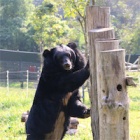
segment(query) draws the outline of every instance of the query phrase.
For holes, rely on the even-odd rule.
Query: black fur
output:
[[[26,125],[27,140],[44,140],[46,134],[51,133],[54,129],[54,125],[61,110],[65,113],[65,121],[64,125],[65,127],[64,132],[62,138],[63,138],[69,124],[69,120],[71,116],[75,117],[84,118],[89,117],[90,113],[90,110],[86,108],[86,106],[81,103],[79,93],[79,87],[82,86],[89,76],[89,64],[87,63],[85,67],[85,60],[82,54],[77,49],[75,43],[69,43],[68,46],[62,45],[57,46],[57,47],[50,50],[45,50],[43,54],[44,60],[44,64],[39,82],[31,109],[29,115]],[[67,105],[68,106],[63,106],[62,99],[70,92],[72,92],[72,96],[71,96]]]

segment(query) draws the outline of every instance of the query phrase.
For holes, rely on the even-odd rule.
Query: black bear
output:
[[[74,93],[69,100],[68,106],[71,106],[67,108],[69,108],[69,113],[71,117],[73,117],[84,118],[89,117],[90,114],[90,110],[85,107],[83,103],[82,105],[81,98],[79,93],[79,89],[78,88],[72,92]],[[82,53],[78,50],[77,51],[77,47],[75,43],[72,42],[66,45],[68,46],[72,49],[74,50],[76,56],[76,60],[75,64],[74,71],[77,71],[85,67],[86,64],[85,59],[85,58]]]
[[[26,125],[27,140],[61,140],[65,134],[68,126],[70,117],[74,117],[85,118],[90,116],[90,111],[85,105],[81,103],[78,88],[82,86],[89,76],[89,66],[88,62],[85,67],[84,57],[82,55],[77,49],[75,43],[70,43],[66,46],[64,45],[60,45],[50,50],[51,51],[47,50],[43,51],[44,63],[42,71],[36,92],[32,106],[27,120]]]

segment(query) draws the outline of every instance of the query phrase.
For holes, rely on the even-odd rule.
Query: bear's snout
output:
[[[66,70],[70,70],[72,67],[70,63],[66,63],[64,64],[63,65],[64,69]]]
[[[63,59],[63,63],[62,63],[64,70],[71,70],[72,68],[72,64],[69,58],[68,57],[64,57]]]

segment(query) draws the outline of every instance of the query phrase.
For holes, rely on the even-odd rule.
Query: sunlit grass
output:
[[[2,87],[4,88],[0,88],[0,140],[24,140],[26,139],[25,130],[25,124],[21,122],[21,114],[26,111],[29,110],[32,103],[35,91],[36,90],[30,89],[28,95],[26,89],[14,88],[10,88],[8,93],[6,88]],[[130,109],[129,113],[130,119],[129,118],[130,132],[130,140],[140,140],[140,86],[135,87],[137,88],[131,87],[128,88],[128,92],[130,100]],[[65,136],[64,140],[92,140],[91,123],[91,122],[90,118],[86,119],[79,119],[79,122],[78,131],[75,135],[71,136],[67,135]],[[86,91],[85,98],[85,105],[86,103],[89,107],[90,106],[89,97],[88,99],[88,94]],[[135,74],[135,81],[139,81],[137,79],[138,74]]]
[[[8,93],[6,88],[0,88],[0,127],[0,140],[24,140],[25,138],[25,130],[24,123],[21,123],[21,114],[25,111],[29,110],[29,108],[31,105],[33,97],[34,91],[35,90],[29,90],[30,94],[28,94],[27,95],[26,90],[20,89],[10,89],[9,93]]]
[[[130,131],[130,136],[131,140],[139,140],[140,138],[140,86],[136,87],[138,88],[130,87],[128,91],[130,100],[130,115],[129,119]]]

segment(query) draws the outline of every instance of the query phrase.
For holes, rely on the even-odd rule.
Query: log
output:
[[[119,46],[119,41],[115,39],[114,31],[113,28],[110,28],[110,9],[107,7],[103,7],[91,6],[86,8],[86,21],[88,33],[88,46],[89,50],[90,70],[90,76],[91,86],[90,90],[91,110],[91,121],[93,137],[94,140],[129,140],[129,136],[128,113],[128,99],[126,90],[126,86],[127,80],[125,77],[125,71],[124,50],[116,50]],[[106,60],[107,55],[108,53],[108,59]]]
[[[70,123],[67,131],[66,134],[73,135],[77,132],[77,130],[79,123],[78,119],[76,118],[71,117],[70,119]]]
[[[108,7],[89,6],[88,6],[86,9],[86,28],[88,32],[88,45],[89,53],[90,71],[91,75],[90,76],[90,90],[91,108],[91,119],[92,131],[94,139],[95,140],[99,140],[99,118],[98,109],[97,84],[97,79],[96,75],[97,75],[96,71],[96,67],[95,58],[96,60],[95,51],[95,40],[100,39],[113,39],[115,38],[114,29],[112,28],[110,28],[111,23],[110,20],[110,8]]]
[[[103,28],[109,28],[111,24],[110,19],[110,8],[108,7],[90,6],[87,6],[86,9],[86,23],[87,31],[94,29]]]
[[[99,119],[98,112],[98,105],[97,88],[97,73],[96,69],[97,65],[96,61],[96,57],[95,44],[100,41],[104,42],[104,44],[108,44],[108,45],[105,46],[110,46],[111,43],[109,44],[109,41],[105,41],[105,39],[109,40],[110,38],[110,41],[114,39],[115,38],[114,34],[114,30],[111,28],[101,28],[103,29],[98,29],[89,31],[89,53],[90,69],[90,74],[91,72],[90,80],[91,86],[90,91],[91,107],[91,120],[92,130],[93,136],[95,140],[99,140],[99,122],[98,117]],[[110,47],[108,48],[112,49]],[[98,44],[100,44],[99,42]],[[117,41],[116,42],[117,44]]]
[[[100,89],[99,85],[101,81],[100,80],[100,74],[101,58],[101,53],[99,52],[103,51],[117,49],[119,48],[119,40],[111,39],[109,39],[105,40],[96,40],[95,43],[95,51],[94,55],[96,56],[94,64],[95,63],[96,63],[96,67],[94,69],[94,73],[96,73],[96,80],[93,81],[94,85],[93,83],[93,86],[97,86],[93,88],[96,89],[94,92],[95,92],[94,95],[95,93],[97,97],[95,98],[97,99],[93,98],[92,97],[92,101],[98,106],[96,112],[98,112],[98,114],[100,115],[99,112],[99,102],[100,102],[98,98],[100,91],[97,90],[99,89]],[[98,130],[100,132],[100,124],[99,122],[95,122],[97,126],[98,125],[99,125]],[[95,115],[95,111],[93,114],[91,114],[93,117],[94,118],[96,114]],[[99,138],[98,140],[100,139],[100,134],[99,134],[98,138]],[[100,116],[99,117],[98,120],[100,119]],[[93,107],[94,109],[94,106]]]
[[[125,51],[121,49],[119,49],[115,50],[103,51],[100,53],[100,60],[99,58],[100,64],[98,69],[99,71],[99,75],[98,77],[100,82],[98,82],[98,96],[99,116],[99,122],[100,130],[99,132],[100,136],[99,140],[129,140],[129,128],[128,117],[129,119],[128,110],[129,107],[128,102],[128,97],[126,89],[125,70]]]
[[[30,111],[25,111],[27,112],[23,112],[21,118],[21,122],[26,122],[28,118],[29,112]]]

